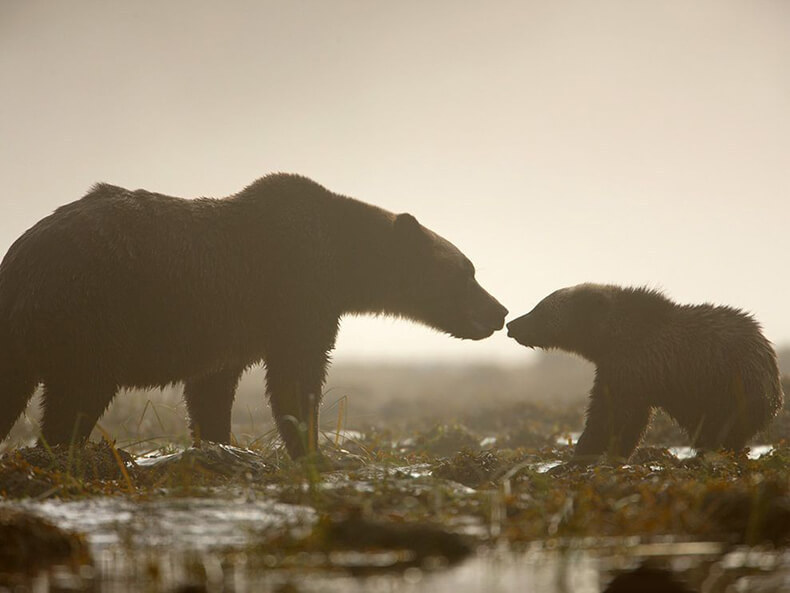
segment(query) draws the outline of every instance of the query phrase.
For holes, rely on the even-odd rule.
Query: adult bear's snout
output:
[[[477,340],[487,338],[497,331],[503,328],[508,310],[478,284],[478,290],[469,307],[465,316],[464,329],[453,333],[456,337]]]
[[[484,291],[488,300],[487,315],[487,321],[492,330],[497,331],[502,329],[505,324],[505,319],[509,311],[496,299],[491,294]]]
[[[493,316],[495,320],[493,324],[496,330],[501,330],[504,326],[506,317],[509,311],[500,303],[494,299],[495,310]]]

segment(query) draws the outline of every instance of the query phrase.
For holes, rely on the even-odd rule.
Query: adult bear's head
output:
[[[395,250],[391,312],[413,319],[458,338],[479,340],[487,337],[503,327],[508,310],[479,285],[475,278],[475,269],[469,259],[451,243],[423,226],[409,213],[397,215],[392,225],[395,238]]]

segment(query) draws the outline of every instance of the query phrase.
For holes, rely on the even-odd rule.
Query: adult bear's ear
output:
[[[413,240],[419,237],[423,234],[422,227],[414,216],[408,213],[403,213],[398,215],[397,215],[394,221],[394,228],[397,235],[406,239],[411,239]]]

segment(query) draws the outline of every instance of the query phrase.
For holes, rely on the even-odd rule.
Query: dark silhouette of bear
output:
[[[459,338],[482,339],[502,328],[507,311],[476,282],[474,266],[455,246],[419,224],[411,214],[396,214],[329,191],[301,175],[275,174],[260,179],[237,194],[223,199],[183,199],[99,183],[82,199],[62,207],[27,231],[11,246],[0,267],[0,440],[5,437],[39,382],[44,384],[42,439],[51,444],[84,441],[120,387],[158,387],[182,381],[194,438],[228,443],[233,398],[241,373],[250,366],[263,362],[267,371],[267,389],[277,427],[292,458],[317,450],[318,411],[329,353],[334,347],[340,317],[346,314],[389,314],[415,320]]]
[[[605,452],[617,457],[629,457],[639,443],[648,425],[654,407],[663,408],[687,431],[696,449],[726,448],[738,451],[777,414],[784,402],[775,352],[756,321],[749,315],[734,308],[710,305],[678,305],[655,290],[591,284],[583,284],[556,291],[544,299],[529,313],[508,324],[508,335],[524,346],[549,349],[556,348],[581,355],[598,366],[587,412],[586,426],[575,449],[575,458],[590,460]]]

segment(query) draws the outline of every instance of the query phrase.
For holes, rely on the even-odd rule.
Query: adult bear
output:
[[[28,230],[13,244],[0,266],[0,439],[4,439],[39,383],[44,383],[42,438],[50,444],[84,441],[120,387],[154,388],[182,381],[194,439],[229,442],[232,403],[239,378],[247,367],[263,362],[267,370],[267,390],[279,432],[293,459],[317,450],[318,410],[330,350],[334,347],[340,317],[346,314],[390,314],[415,320],[459,338],[480,340],[502,328],[507,310],[476,282],[474,266],[454,245],[419,224],[411,214],[395,214],[351,198],[337,195],[305,177],[283,173],[265,176],[233,196],[221,199],[183,199],[99,183],[82,199],[63,206]]]

